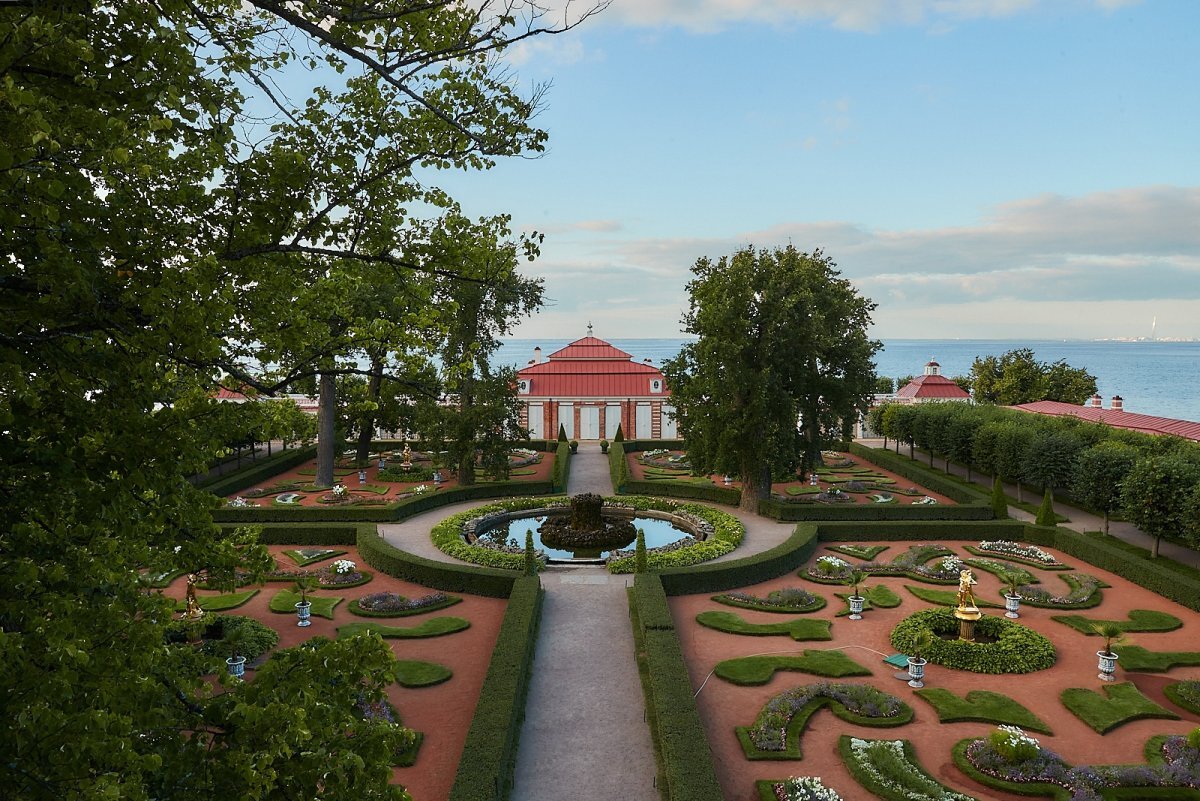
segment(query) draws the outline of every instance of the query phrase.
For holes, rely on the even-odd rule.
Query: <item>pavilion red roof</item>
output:
[[[530,390],[526,397],[554,397],[566,399],[574,397],[663,397],[671,394],[666,389],[658,393],[650,392],[650,380],[663,378],[661,370],[648,363],[632,361],[631,355],[598,338],[586,336],[549,355],[548,361],[529,365],[518,371],[518,378],[530,380]]]
[[[1190,421],[1133,413],[1126,411],[1083,406],[1054,401],[1037,401],[1008,407],[1023,411],[1054,416],[1072,416],[1093,422],[1119,428],[1157,435],[1173,435],[1200,442],[1200,423]]]
[[[954,381],[944,376],[932,374],[924,374],[914,378],[897,392],[896,396],[900,398],[923,399],[968,399],[970,394],[957,385]]]

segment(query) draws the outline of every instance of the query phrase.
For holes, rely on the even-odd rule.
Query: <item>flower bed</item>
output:
[[[864,788],[885,801],[978,801],[974,797],[951,790],[927,773],[918,763],[911,744],[904,740],[865,740],[844,735],[839,738],[839,752],[850,773]]]
[[[825,786],[819,777],[795,777],[779,782],[759,782],[768,786],[766,790],[777,801],[844,801],[842,797],[834,790]],[[760,791],[760,797],[764,794]]]
[[[1051,795],[1058,788],[1065,790],[1073,801],[1102,801],[1105,790],[1112,788],[1170,787],[1200,789],[1200,751],[1188,743],[1187,738],[1176,736],[1163,738],[1150,764],[1071,766],[1056,754],[1014,727],[1002,727],[988,738],[961,741],[954,749],[955,762],[964,772],[988,786],[1025,795]],[[1172,796],[1155,794],[1163,798]]]
[[[414,599],[392,592],[381,592],[364,596],[351,602],[348,608],[352,613],[366,617],[405,617],[442,609],[461,602],[462,598],[437,591]]]
[[[737,732],[747,759],[800,759],[799,734],[813,713],[827,704],[836,716],[850,723],[869,726],[895,726],[910,722],[913,709],[898,698],[867,685],[822,682],[795,688],[775,696],[762,709],[751,727],[738,727]]]
[[[871,576],[907,576],[915,580],[938,584],[957,584],[963,562],[949,549],[940,545],[916,544],[889,562],[878,562],[872,561],[853,565],[835,556],[825,555],[818,558],[805,574],[807,578],[824,583],[844,583],[854,569],[858,569]],[[937,557],[944,557],[934,565],[926,564]]]
[[[735,592],[712,596],[712,600],[731,606],[768,612],[787,613],[805,613],[819,610],[826,605],[826,599],[800,588],[785,588],[770,592],[765,598],[742,592]]]
[[[960,625],[951,610],[938,608],[919,611],[905,618],[893,629],[890,640],[893,647],[903,653],[913,653],[915,640],[922,631],[933,634],[932,643],[922,650],[922,656],[933,664],[978,673],[998,674],[1005,673],[1027,673],[1047,669],[1056,662],[1056,651],[1050,640],[1033,630],[1004,618],[990,615],[982,617],[976,622],[975,632],[985,642],[967,642],[956,639]]]
[[[1035,607],[1061,609],[1077,609],[1090,608],[1099,604],[1103,598],[1099,588],[1110,586],[1093,576],[1081,573],[1060,574],[1061,579],[1068,585],[1069,591],[1067,595],[1056,595],[1041,587],[1026,584],[1018,587],[1018,592],[1025,604]]]
[[[1200,680],[1187,680],[1168,685],[1164,689],[1164,693],[1170,701],[1194,714],[1200,714]]]
[[[1035,546],[1006,540],[990,541],[979,541],[978,546],[966,546],[966,550],[973,554],[981,556],[996,556],[1006,560],[1015,561],[1050,570],[1064,570],[1070,568],[1052,555]]]

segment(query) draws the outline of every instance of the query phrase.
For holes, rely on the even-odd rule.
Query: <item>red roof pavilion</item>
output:
[[[541,397],[570,398],[597,398],[653,396],[669,396],[661,370],[648,363],[633,362],[631,355],[598,338],[589,335],[573,342],[549,355],[547,361],[529,365],[517,372],[518,381],[528,381],[521,393]],[[655,379],[659,382],[656,390],[652,383]]]
[[[902,402],[913,402],[947,400],[970,400],[970,394],[957,385],[954,381],[940,374],[940,365],[935,361],[931,360],[925,367],[924,374],[913,379],[896,393],[896,398]]]

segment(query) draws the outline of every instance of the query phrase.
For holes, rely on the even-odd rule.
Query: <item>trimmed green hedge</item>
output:
[[[265,544],[309,546],[344,546],[357,544],[359,524],[353,523],[339,525],[297,522],[285,524],[268,524],[259,526],[259,542]],[[223,533],[231,533],[239,526],[229,525],[220,525]]]
[[[640,627],[646,630],[674,630],[674,622],[661,581],[650,573],[634,574],[634,583],[632,591],[632,600],[638,615]]]
[[[661,773],[660,792],[666,801],[710,801],[723,797],[715,772],[711,751],[696,706],[691,683],[675,631],[670,628],[647,628],[643,620],[643,610],[648,619],[661,625],[667,601],[658,577],[652,574],[636,574],[635,590],[631,597],[634,602],[634,617],[646,662],[643,680],[651,731],[659,750]]]
[[[618,494],[623,493],[625,484],[629,481],[630,476],[623,442],[615,441],[610,444],[608,453],[610,476],[614,492]]]
[[[1046,542],[1035,543],[1052,547],[1097,567],[1111,572],[1195,611],[1200,611],[1200,580],[1190,568],[1163,557],[1151,559],[1146,551],[1112,537],[1097,533],[1082,534],[1063,528],[1034,530],[1052,533]]]
[[[669,481],[649,481],[628,479],[622,484],[621,494],[647,495],[702,500],[708,502],[732,506],[737,506],[740,502],[740,490],[716,486]]]
[[[225,497],[261,483],[267,479],[298,466],[314,458],[316,453],[316,446],[312,445],[284,451],[262,460],[258,460],[237,471],[201,483],[197,487],[220,497]]]
[[[761,515],[785,521],[828,520],[888,521],[929,520],[991,520],[995,516],[989,504],[984,503],[919,505],[903,504],[829,504],[780,501],[772,498],[760,501],[758,511]]]
[[[529,495],[552,494],[554,490],[552,481],[506,481],[484,483],[463,487],[454,487],[414,496],[393,504],[381,506],[265,507],[235,508],[224,507],[213,510],[213,522],[246,524],[267,523],[333,522],[393,522],[405,519],[430,510],[451,504],[480,499]]]
[[[644,439],[627,439],[622,442],[626,453],[640,452],[648,450],[666,449],[669,450],[686,450],[685,443],[683,439],[666,440]]]
[[[520,574],[512,571],[453,564],[427,559],[396,548],[385,541],[378,533],[374,525],[363,524],[358,527],[357,547],[363,560],[381,572],[428,587],[447,591],[462,592],[491,597],[509,597]]]
[[[808,560],[818,546],[817,527],[813,524],[799,524],[786,541],[773,548],[746,558],[691,567],[667,569],[658,574],[668,595],[718,592],[748,586],[795,571]]]
[[[560,493],[565,492],[569,480],[571,452],[568,441],[558,441],[555,453],[555,461],[552,469],[551,492]],[[527,494],[539,494],[537,493],[523,493]]]
[[[538,577],[521,577],[514,579],[504,617],[466,740],[449,801],[505,801],[510,796],[525,705],[540,620],[543,591]]]
[[[970,504],[981,503],[991,510],[991,501],[989,493],[958,481],[942,473],[932,470],[913,459],[899,455],[885,449],[868,448],[853,442],[850,447],[850,454],[880,468],[904,477],[932,491],[945,496],[960,504]]]
[[[931,663],[955,669],[988,674],[1025,673],[1040,671],[1052,667],[1058,657],[1053,644],[1045,637],[1032,629],[998,616],[983,616],[975,623],[976,632],[991,641],[975,643],[954,639],[941,639],[940,635],[953,635],[959,631],[959,623],[951,609],[935,608],[917,612],[905,618],[893,629],[890,640],[892,647],[903,653],[914,654],[914,641],[921,632],[930,631],[934,636],[921,655]]]

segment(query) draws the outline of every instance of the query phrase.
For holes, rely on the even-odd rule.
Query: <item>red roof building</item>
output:
[[[896,393],[894,400],[900,403],[916,403],[932,401],[970,401],[970,394],[959,386],[952,380],[940,374],[940,365],[932,360],[925,365],[924,374],[913,379]]]
[[[1153,435],[1170,435],[1182,437],[1194,441],[1200,441],[1200,423],[1141,414],[1125,411],[1122,398],[1118,395],[1112,398],[1111,408],[1103,409],[1101,396],[1095,395],[1086,406],[1046,400],[1012,406],[1011,408],[1023,411],[1054,416],[1072,416],[1092,422]]]
[[[569,438],[584,440],[614,437],[619,423],[627,439],[676,439],[678,434],[663,374],[647,360],[636,362],[631,355],[594,336],[589,324],[588,335],[552,353],[543,362],[540,348],[535,348],[534,359],[517,373],[518,397],[522,404],[521,423],[529,429],[531,438],[555,438],[561,423]]]

